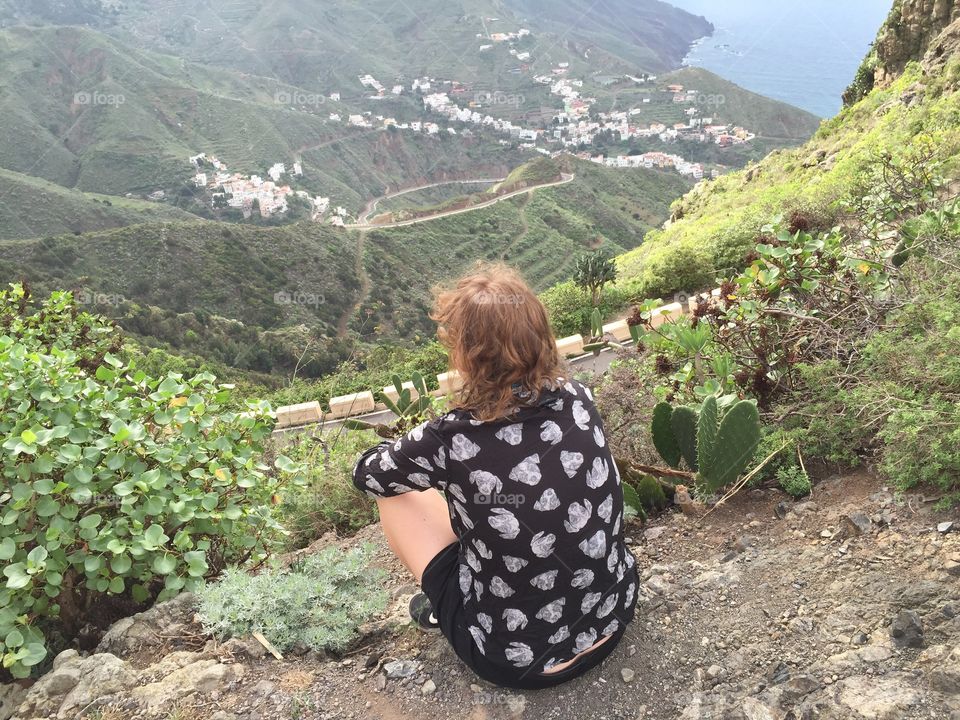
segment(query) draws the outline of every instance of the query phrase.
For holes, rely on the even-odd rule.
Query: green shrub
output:
[[[803,432],[797,430],[789,431],[779,427],[765,426],[751,464],[755,467],[765,460],[774,453],[773,459],[762,468],[752,479],[751,486],[756,487],[776,478],[780,470],[790,470],[795,467],[800,467],[797,458],[797,451],[798,441]]]
[[[702,247],[689,244],[682,244],[674,246],[656,247],[644,255],[638,275],[623,286],[638,298],[667,298],[679,292],[689,293],[711,287],[715,277],[716,269],[710,252]],[[631,273],[625,272],[625,276],[629,277]]]
[[[358,626],[386,607],[388,596],[383,584],[386,572],[367,566],[373,552],[370,546],[346,550],[336,546],[331,546],[298,562],[288,570],[269,569],[253,576],[237,568],[228,570],[219,582],[208,584],[199,590],[200,614],[204,628],[220,639],[243,636],[258,630],[281,651],[301,647],[319,650],[341,651],[355,638]]]
[[[580,334],[588,334],[592,310],[590,292],[576,285],[575,281],[569,280],[557,284],[538,295],[547,310],[554,333],[559,338]],[[602,291],[599,309],[605,322],[626,308],[629,301],[629,294],[624,288],[608,287]]]
[[[162,379],[151,379],[121,358],[122,342],[110,323],[77,310],[69,293],[54,293],[34,314],[25,288],[16,286],[0,295],[0,433],[3,437],[0,549],[6,583],[0,590],[0,633],[3,664],[15,677],[25,677],[45,656],[44,629],[52,625],[71,637],[85,621],[90,608],[102,594],[123,595],[137,602],[170,597],[185,589],[193,589],[229,564],[262,560],[283,536],[271,500],[295,477],[297,467],[285,457],[279,457],[275,473],[261,459],[263,442],[273,428],[267,405],[248,403],[244,413],[224,409],[232,394],[229,386],[215,386],[213,375],[201,374],[189,380],[173,373]]]
[[[357,351],[354,358],[340,364],[336,371],[317,380],[299,380],[271,394],[268,398],[274,407],[316,400],[325,405],[330,398],[368,390],[379,392],[381,388],[391,385],[393,375],[409,378],[416,372],[423,374],[430,389],[436,389],[438,385],[435,375],[446,371],[448,367],[447,351],[436,340],[412,347],[383,343],[369,349]]]
[[[280,508],[284,526],[290,533],[290,546],[294,548],[304,547],[332,529],[342,535],[349,535],[378,520],[376,503],[365,495],[358,493],[352,483],[352,468],[359,454],[379,441],[373,432],[348,431],[342,429],[329,437],[304,438],[287,451],[291,458],[306,469],[306,485],[296,492],[287,493]]]
[[[776,472],[778,483],[783,490],[794,498],[799,498],[810,494],[812,487],[810,479],[806,472],[800,466],[793,466],[789,467],[782,467]]]

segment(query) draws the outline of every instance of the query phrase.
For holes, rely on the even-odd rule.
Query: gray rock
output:
[[[516,716],[521,716],[525,710],[527,699],[525,695],[519,694],[510,694],[506,699],[507,709]]]
[[[799,674],[791,678],[782,684],[782,698],[786,703],[794,704],[805,696],[817,690],[821,687],[821,683],[814,676],[807,674]]]
[[[25,698],[27,691],[19,685],[11,683],[12,684],[0,684],[0,720],[8,720],[13,714],[16,709]]]
[[[630,683],[634,680],[635,676],[635,671],[630,668],[622,668],[620,672],[622,679],[624,683]]]
[[[902,610],[894,619],[890,627],[890,636],[897,647],[909,647],[918,648],[924,646],[923,627],[919,614],[912,610]]]
[[[25,695],[18,710],[19,715],[27,718],[40,717],[60,718],[73,717],[77,712],[98,698],[127,691],[137,683],[137,676],[127,663],[112,654],[100,653],[83,658],[71,653],[60,658],[56,668],[36,682]]]
[[[928,671],[927,678],[931,687],[938,691],[949,694],[960,694],[960,646],[956,646],[948,656],[940,661]]]
[[[79,663],[83,660],[76,649],[71,648],[62,651],[53,659],[52,668],[55,670],[69,664]]]
[[[144,612],[119,620],[110,627],[98,646],[96,652],[128,655],[144,647],[162,644],[162,636],[175,636],[192,623],[196,605],[196,596],[191,593],[182,593],[173,599],[156,605]]]
[[[948,574],[956,577],[960,577],[960,552],[956,552],[949,554],[944,562],[944,568]]]
[[[231,638],[219,647],[223,651],[239,657],[247,657],[255,659],[261,658],[265,656],[267,652],[266,648],[259,642],[251,636],[247,637]]]
[[[942,534],[950,533],[954,528],[955,523],[952,521],[945,521],[947,522],[942,522],[937,525],[937,531]]]
[[[417,673],[420,669],[421,663],[417,661],[404,659],[388,662],[383,665],[383,669],[385,674],[388,679],[399,679],[411,677]]]
[[[846,515],[842,520],[840,531],[846,537],[852,537],[869,534],[873,528],[873,523],[869,516],[862,512],[858,511]]]
[[[435,693],[437,689],[437,687],[435,683],[432,679],[428,679],[421,687],[420,691],[422,695],[427,696],[431,695]]]
[[[840,704],[850,709],[853,717],[871,718],[873,720],[900,720],[908,709],[919,704],[921,700],[921,694],[911,686],[912,675],[904,673],[892,673],[879,677],[873,677],[862,675],[845,678],[838,683],[838,699]]]
[[[747,697],[742,701],[741,709],[746,720],[777,720],[778,716],[774,714],[773,710],[766,705],[755,698]]]
[[[197,693],[206,694],[223,687],[243,676],[244,666],[237,664],[223,664],[215,659],[201,659],[178,668],[161,679],[135,688],[131,695],[149,708],[154,709],[167,706],[188,695]]]
[[[65,695],[71,690],[79,684],[81,678],[80,667],[76,666],[66,666],[52,671],[45,677],[46,685],[46,692],[53,696]]]
[[[250,694],[260,697],[265,698],[272,696],[276,691],[276,684],[268,680],[264,679],[259,681],[250,688]]]
[[[960,614],[960,609],[957,604],[953,603],[946,603],[941,609],[941,613],[948,619],[952,619],[956,617]]]
[[[643,538],[649,542],[658,540],[661,537],[667,532],[667,528],[664,526],[658,526],[646,529],[643,533]]]
[[[869,645],[858,651],[860,658],[867,662],[880,662],[891,658],[893,654],[891,648],[881,645]]]

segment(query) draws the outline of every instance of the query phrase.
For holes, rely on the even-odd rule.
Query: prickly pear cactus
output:
[[[698,476],[699,483],[709,492],[714,492],[734,481],[745,469],[753,457],[761,439],[759,415],[756,405],[753,401],[740,401],[728,411],[720,422],[713,448],[710,474],[701,472]]]
[[[701,475],[710,476],[714,474],[714,464],[716,457],[714,451],[718,430],[718,405],[716,396],[712,395],[704,399],[700,409],[697,426],[697,449],[698,471]]]
[[[661,402],[654,407],[651,428],[654,446],[664,461],[673,468],[678,468],[680,464],[681,454],[671,423],[671,417],[673,413],[673,408],[669,403]]]
[[[673,410],[670,420],[673,433],[683,458],[690,469],[696,472],[699,467],[697,457],[697,424],[698,416],[696,410],[687,406],[679,406]]]
[[[649,475],[643,474],[638,477],[635,487],[640,504],[648,511],[658,513],[670,506],[671,502],[667,497],[661,484],[653,477]]]

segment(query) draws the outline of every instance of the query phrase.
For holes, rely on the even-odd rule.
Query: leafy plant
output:
[[[803,497],[810,494],[812,487],[810,479],[805,470],[798,466],[780,468],[777,472],[777,477],[778,483],[783,490],[790,495],[796,498]]]
[[[33,313],[26,288],[15,286],[0,294],[0,435],[4,436],[0,498],[0,556],[5,584],[0,590],[0,647],[4,666],[16,677],[25,677],[44,657],[44,627],[55,623],[69,636],[78,630],[99,595],[124,595],[139,603],[170,597],[185,589],[194,589],[228,565],[262,561],[283,535],[272,501],[288,484],[299,482],[299,467],[283,456],[277,457],[275,471],[262,462],[263,444],[273,425],[267,405],[247,402],[243,413],[229,409],[231,386],[217,386],[213,376],[150,378],[114,353],[122,348],[122,339],[108,322],[79,311],[68,293],[55,293]]]
[[[396,402],[384,395],[382,400],[397,418],[389,424],[377,424],[355,419],[344,420],[344,426],[352,430],[372,430],[382,437],[390,439],[401,436],[433,414],[435,400],[430,394],[422,375],[415,372],[410,387],[406,387],[399,376],[393,376],[393,384],[398,396]]]
[[[289,532],[288,545],[293,548],[305,547],[328,531],[334,531],[339,535],[351,535],[377,520],[376,504],[365,495],[357,495],[351,480],[353,467],[359,454],[377,442],[370,432],[347,432],[340,430],[315,436],[302,436],[286,452],[292,460],[304,468],[306,483],[301,491],[285,494],[279,510],[284,528]]]
[[[386,572],[368,566],[373,556],[373,547],[369,545],[345,550],[337,546],[330,546],[297,562],[288,569],[266,569],[254,575],[237,568],[229,569],[218,582],[209,583],[199,589],[200,614],[204,628],[218,638],[223,639],[260,632],[281,651],[302,647],[318,650],[342,651],[355,639],[358,626],[386,608],[388,595],[383,585]]]

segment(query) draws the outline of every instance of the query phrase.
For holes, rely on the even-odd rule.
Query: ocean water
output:
[[[727,0],[669,0],[673,5],[706,18],[715,25],[716,32],[693,48],[685,60],[686,64],[705,68],[752,91],[793,104],[823,117],[834,116],[842,106],[841,94],[851,81],[891,7],[890,0]]]

